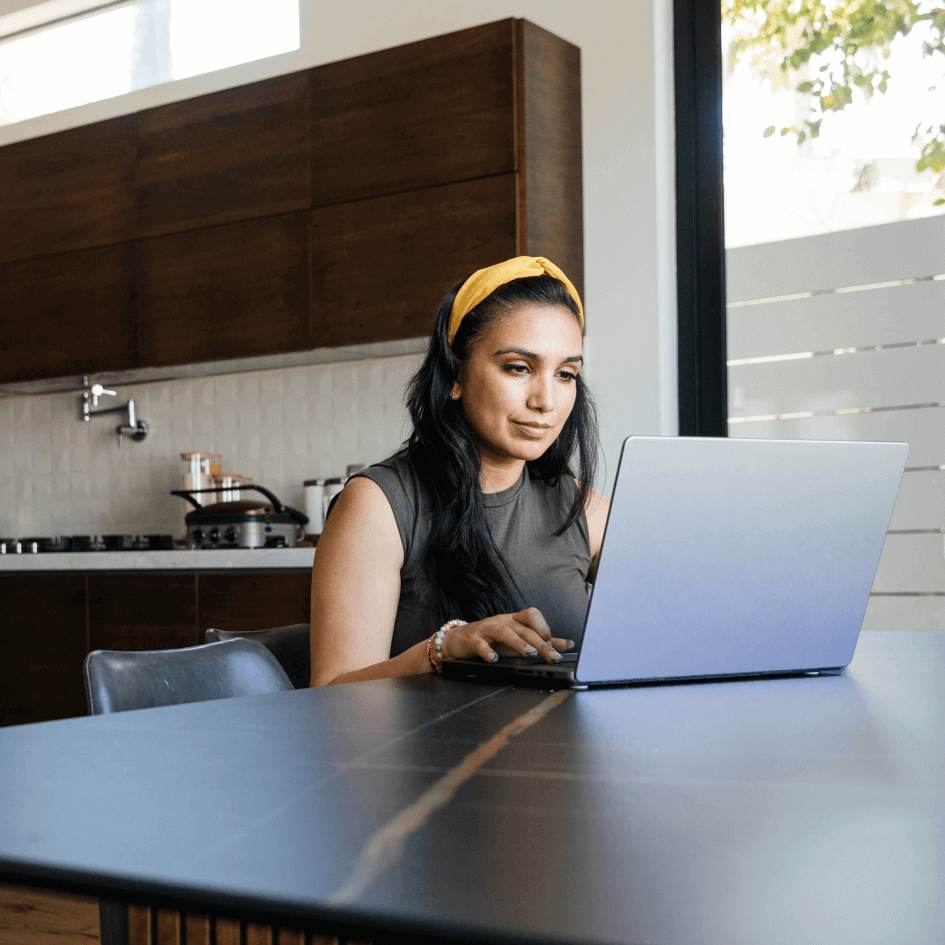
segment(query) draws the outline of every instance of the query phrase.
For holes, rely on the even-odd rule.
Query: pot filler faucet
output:
[[[92,416],[116,413],[127,411],[127,423],[116,426],[119,448],[121,447],[123,437],[127,436],[136,441],[142,441],[150,430],[146,422],[136,417],[134,400],[130,398],[126,404],[109,408],[93,409],[98,407],[99,399],[102,395],[117,396],[117,392],[104,388],[101,384],[95,383],[83,392],[81,403],[82,411],[81,415],[83,420],[88,422]],[[84,378],[85,383],[88,384],[88,378]]]

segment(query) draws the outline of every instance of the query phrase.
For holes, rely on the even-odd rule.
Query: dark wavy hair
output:
[[[458,375],[457,362],[463,365],[486,330],[503,315],[525,304],[558,305],[578,316],[578,308],[564,284],[550,275],[520,278],[499,287],[465,316],[451,345],[447,339],[453,302],[465,279],[452,286],[435,314],[433,333],[425,360],[411,381],[407,391],[407,406],[414,429],[404,447],[431,502],[430,538],[421,571],[437,622],[459,616],[471,622],[501,613],[514,613],[526,606],[511,569],[493,539],[485,516],[480,483],[480,456],[473,429],[466,418],[460,402],[449,397]],[[579,519],[595,480],[598,451],[598,430],[595,404],[581,373],[577,374],[575,404],[556,441],[538,459],[527,462],[528,474],[555,486],[563,475],[573,475],[569,464],[576,453],[578,460],[578,487],[572,503],[554,535],[561,535]]]

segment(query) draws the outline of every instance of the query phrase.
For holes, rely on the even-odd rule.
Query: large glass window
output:
[[[265,4],[249,0],[140,0],[19,35],[0,40],[0,124],[9,124],[141,89],[290,51],[299,48],[299,0],[267,0]]]
[[[869,0],[723,0],[723,95],[729,435],[743,437],[904,440],[910,443],[909,460],[872,594],[865,627],[879,629],[945,629],[945,106],[945,13],[928,3],[899,0],[878,4]]]

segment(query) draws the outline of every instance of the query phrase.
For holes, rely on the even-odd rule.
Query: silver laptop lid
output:
[[[578,683],[591,683],[832,668],[847,665],[852,658],[908,452],[906,443],[662,437],[630,437],[624,442],[576,675]]]

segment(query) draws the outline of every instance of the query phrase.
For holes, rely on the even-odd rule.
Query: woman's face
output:
[[[576,392],[576,376],[582,364],[582,336],[579,322],[567,308],[554,305],[526,304],[512,310],[493,323],[476,342],[451,392],[460,398],[463,410],[475,433],[483,462],[506,464],[511,460],[534,460],[541,456],[556,439],[573,408]]]

